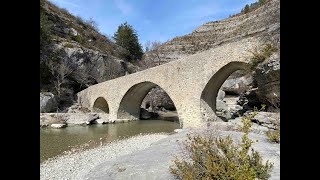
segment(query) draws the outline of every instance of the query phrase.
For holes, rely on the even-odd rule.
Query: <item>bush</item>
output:
[[[280,143],[280,131],[279,129],[277,130],[273,131],[275,130],[270,130],[266,132],[266,136],[268,137],[271,142]]]
[[[72,39],[73,40],[81,44],[83,43],[83,38],[79,35],[75,36],[73,36]]]
[[[176,157],[174,161],[174,166],[170,166],[170,172],[175,175],[176,178],[181,179],[239,179],[243,180],[254,179],[268,179],[273,166],[273,164],[267,161],[264,165],[262,159],[259,153],[251,148],[252,143],[254,142],[247,137],[251,126],[250,119],[251,117],[247,116],[243,120],[244,125],[242,129],[244,133],[241,144],[235,144],[230,136],[225,138],[213,137],[212,135],[206,136],[202,136],[198,134],[193,136],[189,134],[187,136],[188,138],[184,144],[185,151],[187,159],[180,159]],[[248,153],[250,149],[251,149],[252,153]]]
[[[69,48],[74,48],[74,45],[69,43],[66,43],[64,46],[64,47]]]
[[[266,59],[271,56],[272,53],[277,51],[278,49],[275,45],[271,44],[267,44],[261,51],[258,51],[256,48],[255,51],[251,52],[253,54],[253,58],[252,56],[250,64],[250,69],[253,70],[257,67],[258,64],[262,62]]]

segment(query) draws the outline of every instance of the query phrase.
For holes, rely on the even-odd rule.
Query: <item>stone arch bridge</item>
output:
[[[158,66],[142,71],[131,74],[107,81],[91,86],[77,94],[79,103],[84,107],[93,108],[98,108],[109,114],[110,121],[138,120],[140,116],[140,106],[143,99],[150,90],[157,85],[164,89],[173,101],[177,111],[181,128],[192,127],[198,127],[206,124],[206,122],[218,118],[215,114],[217,92],[223,83],[234,71],[246,68],[254,49],[261,47],[262,41],[256,37],[250,37],[234,42],[226,43],[214,48],[192,55]]]

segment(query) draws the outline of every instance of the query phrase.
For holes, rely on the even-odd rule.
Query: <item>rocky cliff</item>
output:
[[[271,36],[270,32],[276,33],[280,34],[280,0],[270,0],[265,4],[251,12],[245,14],[241,14],[222,20],[207,23],[194,30],[191,34],[175,38],[158,47],[156,50],[160,58],[161,63],[165,63],[199,52],[213,48],[227,42],[234,41],[251,36],[268,34],[268,37],[273,37],[275,41],[279,41],[279,36]],[[146,58],[148,61],[148,56],[152,56],[154,52],[146,53]],[[158,58],[156,63],[158,65]]]
[[[43,11],[42,18],[45,18],[45,22],[47,27],[44,32],[49,35],[49,40],[44,43],[40,43],[40,91],[50,91],[57,95],[60,110],[72,104],[74,94],[86,88],[91,85],[139,71],[139,67],[132,64],[121,59],[119,55],[123,49],[118,46],[107,37],[101,34],[95,26],[95,22],[91,20],[87,21],[75,16],[71,15],[67,10],[59,8],[53,4],[47,1],[43,1],[41,7]]]

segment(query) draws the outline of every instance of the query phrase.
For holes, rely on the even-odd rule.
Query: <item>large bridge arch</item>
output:
[[[151,89],[157,86],[158,86],[164,90],[169,96],[175,105],[178,116],[179,117],[179,112],[178,107],[177,107],[173,97],[170,94],[170,90],[164,89],[161,85],[148,81],[144,81],[136,84],[130,87],[122,98],[117,112],[117,119],[136,120],[140,119],[140,107],[142,102],[144,98]],[[179,122],[181,127],[182,127],[182,123],[180,118],[179,118]]]
[[[214,74],[207,83],[203,90],[201,94],[200,105],[200,110],[202,114],[205,121],[220,120],[221,120],[216,114],[216,98],[219,90],[222,85],[230,75],[234,72],[238,70],[245,70],[249,67],[248,63],[241,62],[237,61],[233,61],[225,65],[221,68],[215,73]]]

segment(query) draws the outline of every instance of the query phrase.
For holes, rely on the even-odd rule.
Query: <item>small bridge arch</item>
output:
[[[92,109],[97,112],[101,113],[105,113],[109,114],[109,107],[108,103],[104,97],[98,97],[94,102],[92,106]]]

